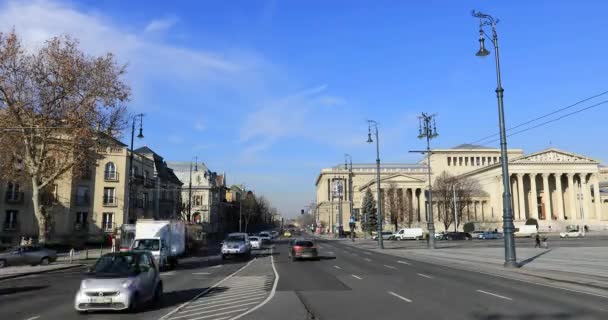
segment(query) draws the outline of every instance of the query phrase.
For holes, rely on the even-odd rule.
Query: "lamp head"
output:
[[[142,127],[139,128],[139,133],[137,137],[140,139],[144,138],[143,131]]]
[[[368,133],[368,138],[367,143],[372,143],[373,141],[371,136],[371,132]]]
[[[480,45],[479,50],[476,54],[476,56],[480,57],[484,57],[490,54],[490,53],[485,47],[485,40],[483,31],[480,25],[480,28],[479,47]]]

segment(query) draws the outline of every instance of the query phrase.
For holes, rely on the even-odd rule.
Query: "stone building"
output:
[[[608,194],[602,193],[601,186],[608,185],[608,169],[595,159],[553,148],[526,155],[520,149],[508,150],[510,181],[513,195],[512,202],[516,227],[524,224],[528,218],[536,219],[542,231],[563,231],[567,225],[589,226],[590,230],[608,228]],[[462,219],[466,222],[474,222],[479,229],[502,229],[502,182],[500,149],[464,144],[451,149],[434,149],[430,158],[432,182],[444,171],[460,178],[466,177],[477,182],[481,190],[466,205]],[[322,169],[316,180],[317,218],[326,231],[336,230],[339,225],[339,210],[341,206],[343,227],[347,230],[351,209],[357,221],[357,229],[360,230],[360,210],[364,193],[370,187],[376,199],[376,164],[353,165],[352,171],[341,166]],[[426,158],[416,164],[381,164],[381,190],[385,190],[392,186],[405,198],[413,217],[410,226],[427,227],[429,205],[427,200],[428,176]],[[436,230],[444,230],[443,224],[438,221],[438,202],[434,197],[433,208]],[[336,186],[341,182],[344,186],[341,200]],[[385,229],[390,230],[391,226],[385,222]],[[349,189],[349,180],[352,185]]]

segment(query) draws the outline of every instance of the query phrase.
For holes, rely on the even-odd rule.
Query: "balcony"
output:
[[[145,183],[145,179],[144,179],[143,175],[140,175],[136,174],[133,176],[133,180],[132,180],[134,184],[138,184],[143,185]]]
[[[75,204],[78,206],[89,206],[90,204],[90,199],[88,195],[77,195],[75,198]]]
[[[16,221],[5,221],[3,225],[3,231],[8,232],[16,232],[20,230],[20,224]]]
[[[118,198],[114,197],[103,196],[103,201],[102,203],[104,207],[117,207],[117,199]]]
[[[5,195],[5,202],[8,204],[22,204],[24,201],[24,193],[22,192],[17,191],[17,192],[12,191],[8,191]]]
[[[104,171],[104,181],[109,182],[115,182],[119,181],[119,176],[118,172],[114,171]]]
[[[155,185],[155,180],[153,178],[149,178],[148,177],[144,178],[144,187],[153,188]]]

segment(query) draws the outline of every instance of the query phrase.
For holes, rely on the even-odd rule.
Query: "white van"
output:
[[[538,232],[537,227],[534,225],[520,225],[522,226],[515,227],[514,237],[535,237]]]
[[[422,228],[403,228],[398,231],[398,232],[394,234],[395,239],[398,240],[414,239],[417,240],[423,239],[423,232]]]

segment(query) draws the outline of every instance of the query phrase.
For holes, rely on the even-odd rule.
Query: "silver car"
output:
[[[142,251],[137,252],[120,252],[107,254],[99,258],[95,264],[87,273],[75,297],[74,306],[77,312],[84,312],[98,310],[123,310],[136,311],[145,303],[150,301],[157,302],[162,298],[163,286],[159,271],[151,253]]]
[[[57,259],[57,255],[55,250],[51,250],[40,246],[28,245],[26,246],[18,246],[11,248],[0,254],[0,268],[9,266],[26,265],[47,265]]]

